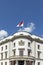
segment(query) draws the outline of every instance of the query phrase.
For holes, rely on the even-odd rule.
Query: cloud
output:
[[[29,25],[29,26],[22,28],[21,28],[17,31],[23,31],[30,32],[31,33],[35,28],[35,24],[31,22]]]
[[[4,30],[0,30],[0,40],[1,40],[8,36],[8,32]]]

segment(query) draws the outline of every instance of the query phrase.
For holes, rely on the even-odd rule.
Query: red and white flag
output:
[[[16,26],[19,27],[23,27],[24,23],[24,21],[22,21]]]

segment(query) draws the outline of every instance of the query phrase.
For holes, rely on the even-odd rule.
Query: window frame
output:
[[[40,62],[38,62],[38,65],[40,65]]]
[[[38,49],[40,49],[40,45],[38,45]]]
[[[1,51],[3,51],[3,47],[1,47]]]
[[[1,53],[1,59],[3,59],[3,53]]]
[[[7,45],[6,44],[5,49],[7,49]]]
[[[14,48],[15,46],[15,41],[14,43]]]
[[[28,47],[30,47],[30,42],[28,42]]]
[[[24,49],[19,49],[19,56],[23,56],[24,54]]]
[[[7,65],[7,62],[5,62],[5,65]]]
[[[5,53],[5,59],[7,59],[7,50]]]

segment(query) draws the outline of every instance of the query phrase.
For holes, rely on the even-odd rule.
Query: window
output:
[[[22,35],[24,34],[19,34]]]
[[[28,56],[30,56],[30,50],[28,50]]]
[[[7,57],[7,52],[5,52],[5,60]]]
[[[3,59],[3,53],[1,53],[1,59]]]
[[[40,65],[40,62],[38,62],[38,65]]]
[[[7,49],[7,45],[6,44],[5,49]]]
[[[5,62],[5,65],[7,65],[7,62]]]
[[[28,42],[28,47],[30,47],[30,42]]]
[[[15,48],[15,44],[14,42],[14,46]]]
[[[40,52],[38,50],[38,58],[40,58]]]
[[[15,50],[13,50],[13,54],[15,57]]]
[[[1,51],[3,51],[3,47],[1,47]]]
[[[38,45],[38,49],[40,49],[40,45]]]
[[[23,56],[23,50],[21,50],[23,49],[19,50],[19,55],[22,56]]]
[[[1,65],[3,65],[3,62],[1,62]]]

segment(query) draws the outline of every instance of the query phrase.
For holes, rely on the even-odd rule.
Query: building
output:
[[[15,33],[15,34],[4,39],[0,41],[0,65],[43,65],[43,38],[33,35],[29,34],[31,33],[23,32],[19,32]]]

